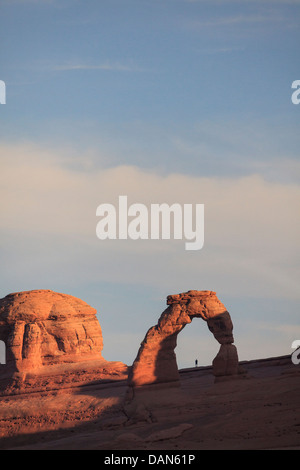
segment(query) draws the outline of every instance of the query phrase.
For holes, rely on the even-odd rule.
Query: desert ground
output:
[[[244,372],[236,378],[215,381],[211,366],[180,370],[180,387],[158,386],[139,390],[132,401],[128,401],[127,379],[97,380],[79,386],[62,383],[53,390],[42,389],[14,395],[1,395],[0,400],[0,450],[7,450],[152,450],[184,450],[293,449],[300,449],[300,366],[293,365],[290,356],[241,362]]]

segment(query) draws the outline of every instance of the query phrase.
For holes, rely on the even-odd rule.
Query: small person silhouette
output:
[[[198,365],[198,360],[196,358],[195,363],[195,367],[199,366]]]

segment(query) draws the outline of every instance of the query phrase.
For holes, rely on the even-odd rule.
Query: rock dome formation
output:
[[[220,350],[213,362],[213,372],[216,377],[234,375],[238,374],[238,357],[236,347],[232,344],[234,340],[232,332],[233,327],[230,315],[224,306],[217,297],[215,292],[209,291],[196,291],[192,290],[185,293],[167,296],[168,307],[162,314],[157,324],[149,329],[141,345],[136,358],[129,373],[128,384],[131,388],[150,384],[179,382],[179,374],[174,350],[177,344],[177,336],[182,329],[195,318],[199,317],[206,321],[209,329],[221,345]]]
[[[58,370],[62,374],[71,370],[75,370],[75,364],[79,367],[83,364],[93,365],[100,370],[100,366],[112,364],[104,360],[101,353],[103,346],[102,331],[96,315],[96,310],[83,301],[73,296],[54,292],[50,290],[35,290],[10,294],[0,300],[0,340],[6,344],[6,365],[0,367],[0,379],[7,378],[25,378],[56,373]],[[114,363],[118,366],[122,363]]]

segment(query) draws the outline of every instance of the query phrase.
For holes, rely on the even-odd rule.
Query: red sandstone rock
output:
[[[129,373],[128,383],[130,387],[135,387],[158,383],[178,382],[179,378],[176,356],[174,351],[177,344],[177,336],[182,329],[196,317],[201,318],[207,322],[209,329],[220,344],[224,346],[216,362],[216,369],[219,375],[227,375],[237,370],[238,364],[237,354],[233,354],[232,349],[224,347],[234,342],[232,333],[233,327],[230,316],[224,305],[218,299],[215,292],[209,291],[188,291],[188,292],[167,297],[168,308],[162,314],[157,324],[148,330]],[[223,350],[230,351],[230,354],[224,355]]]
[[[69,295],[57,293],[50,290],[36,290],[11,294],[0,300],[0,338],[6,343],[7,351],[7,366],[15,371],[21,372],[26,371],[33,371],[49,365],[84,361],[94,359],[103,360],[101,353],[103,346],[101,327],[96,317],[96,310],[81,300]]]
[[[121,375],[123,379],[127,377],[127,367],[123,363],[106,361],[102,356],[103,343],[101,327],[96,316],[96,310],[83,301],[73,296],[54,292],[50,290],[35,290],[11,294],[0,300],[0,338],[6,345],[6,365],[0,367],[0,380],[2,388],[11,387],[11,383],[18,383],[14,387],[21,388],[31,382],[31,387],[41,387],[45,383],[73,383],[77,381],[96,380],[105,377]]]
[[[219,351],[217,355],[213,361],[213,373],[216,377],[237,375],[239,367],[238,364],[238,356],[236,347],[232,344],[222,344]]]

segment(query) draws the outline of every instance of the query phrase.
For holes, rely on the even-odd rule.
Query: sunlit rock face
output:
[[[100,325],[96,316],[96,310],[80,299],[69,295],[57,293],[50,290],[35,290],[10,294],[0,300],[0,339],[6,343],[6,371],[17,372],[35,372],[47,366],[80,362],[90,360],[103,360],[101,353],[103,346],[102,333]]]
[[[167,309],[163,312],[156,325],[149,329],[141,345],[136,358],[130,370],[128,381],[129,386],[134,387],[158,383],[175,383],[180,381],[175,352],[177,337],[181,330],[196,317],[201,318],[206,321],[209,329],[221,345],[220,350],[213,363],[213,371],[216,376],[234,375],[238,373],[238,358],[236,349],[233,343],[233,327],[230,315],[224,306],[217,297],[215,292],[209,291],[198,291],[192,290],[187,292],[167,297]]]

